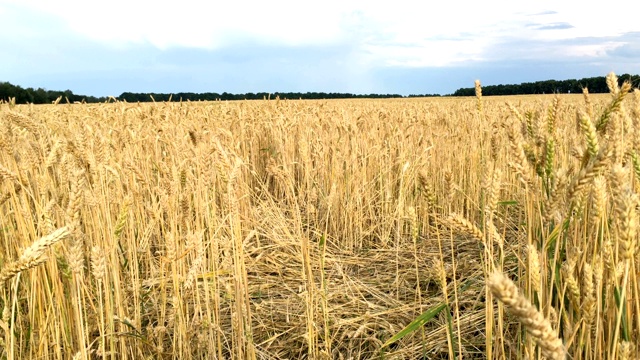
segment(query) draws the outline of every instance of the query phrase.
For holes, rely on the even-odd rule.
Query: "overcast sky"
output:
[[[99,96],[118,95],[124,92],[271,92],[306,91],[416,94],[433,93],[448,94],[461,87],[472,87],[474,79],[480,79],[484,85],[543,80],[603,76],[610,72],[640,74],[640,23],[630,14],[636,10],[636,2],[624,0],[614,4],[562,1],[385,1],[252,1],[156,1],[116,0],[101,2],[86,0],[48,1],[40,0],[0,0],[0,80],[27,87],[42,87],[52,90],[71,89],[74,93]]]

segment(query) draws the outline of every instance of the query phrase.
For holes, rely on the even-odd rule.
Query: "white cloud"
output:
[[[428,66],[445,66],[462,62],[494,59],[504,55],[489,53],[502,43],[519,44],[523,49],[510,54],[525,53],[528,41],[554,41],[588,37],[616,36],[634,30],[633,22],[602,14],[602,6],[577,6],[572,2],[545,0],[525,3],[507,0],[418,2],[411,0],[398,0],[394,2],[330,0],[319,2],[284,0],[274,2],[247,0],[240,2],[212,2],[184,0],[179,3],[160,0],[112,0],[108,2],[69,0],[62,5],[48,0],[4,0],[5,4],[36,14],[35,19],[40,19],[46,13],[72,32],[91,40],[117,47],[126,47],[138,44],[150,44],[160,49],[179,47],[218,49],[243,43],[280,46],[351,44],[353,52],[349,59],[364,67],[391,66],[421,67]],[[611,49],[612,44],[567,47],[564,54],[575,56],[599,56]],[[615,6],[622,11],[634,3],[623,0]],[[52,29],[38,29],[39,22],[35,20],[28,28],[48,31]]]
[[[527,59],[547,59],[550,54],[573,57],[594,57],[603,56],[623,43],[604,41],[600,44],[566,46],[566,42],[583,38],[599,38],[619,36],[638,29],[633,22],[621,21],[619,17],[603,16],[601,7],[589,6],[575,6],[575,3],[543,0],[535,2],[489,1],[424,2],[418,5],[411,1],[395,2],[393,8],[367,6],[364,13],[378,31],[380,42],[369,42],[365,47],[369,53],[366,57],[369,61],[394,66],[421,67],[430,66],[446,66],[472,61],[495,60],[508,60],[507,56],[521,54],[512,60]],[[500,49],[508,51],[493,53],[505,43],[518,49]],[[528,47],[533,43],[537,45],[548,44],[537,48],[537,54]],[[559,48],[555,43],[562,40],[564,48]],[[626,4],[618,3],[618,9],[624,9]]]
[[[601,44],[583,45],[576,45],[568,46],[565,50],[563,55],[568,55],[582,57],[591,57],[593,58],[606,56],[609,52],[618,48],[624,45],[624,43],[618,42],[612,42],[608,41]]]
[[[13,2],[18,6],[24,6],[33,11],[44,12],[62,20],[68,28],[88,38],[113,44],[120,44],[148,42],[159,48],[177,46],[213,49],[236,41],[249,39],[267,43],[294,45],[305,43],[324,43],[334,41],[338,38],[341,15],[337,6],[338,2],[325,2],[312,5],[290,0],[280,1],[276,3],[261,1],[223,2],[204,2],[192,0],[183,0],[178,7],[176,2],[117,0],[102,2],[72,0],[65,2],[64,6],[54,2],[38,0],[26,0],[21,2]]]

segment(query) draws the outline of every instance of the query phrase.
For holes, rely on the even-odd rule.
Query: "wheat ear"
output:
[[[50,234],[39,239],[26,249],[18,260],[4,266],[0,274],[0,284],[12,278],[19,273],[32,268],[42,263],[46,260],[44,253],[50,246],[61,240],[70,234],[67,226],[56,230]]]
[[[484,242],[484,236],[483,232],[479,228],[464,217],[458,214],[452,214],[445,220],[451,229],[455,230],[460,233],[470,236],[480,242]]]
[[[540,348],[543,355],[550,359],[558,360],[565,359],[565,352],[562,340],[558,337],[556,333],[552,328],[550,322],[524,296],[520,294],[516,285],[501,272],[496,272],[487,279],[487,285],[490,289],[493,295],[506,305],[507,309],[518,318],[524,325],[526,329],[532,336]]]

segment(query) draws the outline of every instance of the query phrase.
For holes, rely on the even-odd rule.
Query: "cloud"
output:
[[[609,56],[622,59],[626,61],[636,61],[640,56],[640,32],[631,32],[619,37],[617,40],[622,44],[609,51],[608,54]]]
[[[598,27],[616,31],[611,19],[606,17],[594,24],[591,20],[585,25],[584,19],[593,19],[590,7],[577,8],[547,0],[526,4],[503,0],[484,2],[466,2],[462,4],[448,2],[430,3],[416,3],[410,0],[397,0],[393,7],[380,3],[358,0],[347,3],[335,0],[312,4],[293,0],[283,0],[277,3],[253,0],[219,3],[185,0],[177,7],[163,0],[149,1],[113,0],[107,3],[71,0],[63,7],[46,0],[5,0],[6,4],[18,10],[31,31],[64,34],[65,38],[77,38],[118,49],[124,49],[149,45],[164,51],[172,48],[218,50],[249,44],[260,45],[260,49],[287,47],[322,46],[350,46],[359,56],[350,57],[359,67],[398,66],[418,67],[431,66],[446,66],[472,61],[484,61],[492,58],[489,50],[510,39],[515,39],[515,43],[523,44],[540,39],[549,40],[592,36],[590,28]],[[10,30],[0,24],[0,30]]]
[[[186,0],[178,7],[162,0],[116,0],[106,3],[71,0],[63,7],[44,0],[3,0],[0,6],[0,32],[7,34],[0,49],[0,67],[5,73],[2,79],[30,86],[65,88],[96,95],[117,94],[124,91],[227,91],[231,92],[264,91],[328,91],[379,92],[450,92],[446,84],[458,82],[461,87],[474,80],[473,73],[488,74],[497,79],[501,69],[520,83],[520,71],[531,75],[530,81],[547,78],[545,74],[561,74],[552,69],[592,69],[596,76],[612,70],[618,72],[640,72],[633,60],[639,56],[640,33],[632,33],[635,24],[604,16],[594,7],[579,7],[551,0],[524,3],[510,1],[417,3],[411,0],[397,0],[392,8],[388,4],[359,0],[346,3],[333,0],[311,4],[290,0],[273,3],[250,0],[217,4]],[[415,84],[435,84],[428,89]]]
[[[203,2],[195,0],[183,0],[178,7],[173,3],[161,1],[143,1],[113,0],[107,3],[70,0],[63,6],[49,1],[33,0],[9,1],[32,14],[48,15],[63,22],[67,28],[89,39],[116,45],[149,43],[156,47],[163,49],[176,46],[213,49],[231,45],[244,39],[254,39],[266,44],[277,44],[296,45],[310,43],[324,44],[334,42],[340,36],[340,23],[343,13],[337,1],[329,1],[313,4],[289,0],[284,0],[274,3],[259,1],[233,2]]]
[[[547,10],[548,11],[543,11],[533,14],[529,15],[532,16],[536,16],[553,15],[558,14],[558,12],[557,11]]]
[[[636,59],[640,57],[640,44],[635,43],[631,44],[628,43],[618,47],[615,49],[609,52],[610,55],[625,58],[632,59]]]
[[[551,61],[557,63],[565,62],[570,63],[582,62],[597,63],[595,62],[617,64],[624,66],[630,65],[640,69],[640,64],[634,66],[630,60],[637,50],[640,42],[640,33],[624,33],[616,36],[610,36],[592,37],[594,36],[565,38],[547,37],[541,36],[536,38],[524,39],[517,36],[503,37],[492,43],[488,44],[478,56],[480,60],[475,62],[481,64],[510,61],[535,61],[546,62]]]
[[[69,88],[78,93],[96,95],[118,95],[123,92],[233,92],[290,91],[365,92],[369,86],[368,74],[351,59],[354,55],[350,47],[341,45],[329,46],[314,46],[310,45],[294,47],[253,44],[241,44],[216,50],[188,48],[173,48],[161,50],[149,45],[115,50],[105,46],[98,46],[79,42],[74,46],[64,49],[61,56],[49,59],[46,68],[34,67],[35,71],[20,74],[16,72],[4,80],[23,85],[53,89]]]
[[[558,80],[577,79],[588,77],[604,76],[614,70],[617,74],[630,73],[636,74],[640,72],[640,66],[629,63],[612,66],[609,62],[575,61],[560,61],[556,58],[547,60],[509,60],[481,63],[463,64],[445,68],[383,68],[375,69],[372,76],[376,81],[376,88],[385,93],[416,94],[434,93],[449,94],[460,88],[472,88],[476,79],[481,80],[483,86],[505,84],[516,84],[554,79]]]
[[[564,22],[558,22],[560,23],[539,24],[530,24],[526,26],[532,28],[533,28],[537,30],[562,30],[574,28],[574,26],[568,23]]]
[[[627,73],[640,74],[640,64],[636,61],[640,54],[640,32],[630,32],[615,36],[564,38],[557,39],[544,37],[529,39],[523,39],[518,36],[503,37],[498,41],[488,43],[478,54],[479,60],[458,62],[441,67],[430,66],[418,67],[400,66],[375,68],[372,72],[377,85],[386,92],[413,93],[419,94],[436,92],[443,94],[451,93],[460,87],[472,87],[474,79],[481,79],[484,85],[513,84],[551,79],[565,79],[603,76],[612,71],[620,74]]]

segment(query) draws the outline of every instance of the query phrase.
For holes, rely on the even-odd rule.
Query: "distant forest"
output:
[[[482,86],[482,96],[505,95],[551,94],[558,93],[581,93],[583,88],[587,88],[590,93],[608,93],[609,91],[606,82],[606,77],[597,77],[585,78],[578,80],[574,79],[566,80],[550,80],[507,85],[496,85]],[[623,74],[618,77],[620,85],[625,81],[630,81],[634,88],[640,84],[640,75],[635,75]],[[451,96],[475,96],[475,87],[461,88],[455,91]]]
[[[281,92],[269,93],[265,92],[255,93],[235,94],[224,92],[222,94],[216,93],[197,93],[183,92],[170,94],[160,93],[138,93],[124,92],[117,99],[123,101],[132,102],[165,101],[190,101],[243,100],[251,100],[274,99],[278,97],[281,99],[303,99],[307,100],[328,99],[376,98],[402,98],[403,96],[399,94],[362,94],[340,93],[310,92],[303,93],[295,92]],[[438,95],[419,95],[422,96],[440,96]]]
[[[176,102],[180,101],[251,100],[274,99],[278,97],[282,99],[342,99],[365,98],[401,98],[405,96],[397,94],[362,94],[340,93],[310,92],[302,93],[298,92],[252,93],[239,94],[210,92],[206,93],[198,93],[184,92],[168,94],[164,93],[139,93],[125,92],[114,98],[120,101],[134,102],[171,101]],[[608,93],[605,76],[579,79],[561,80],[550,80],[517,84],[482,86],[483,96],[504,95],[548,94],[557,93],[581,93],[583,88],[587,87],[590,93]],[[109,98],[74,94],[71,90],[60,91],[48,90],[41,88],[25,88],[6,82],[0,82],[0,101],[5,102],[42,104],[51,103],[59,99],[63,102],[75,103],[80,102],[92,103],[107,102]],[[640,83],[640,75],[622,74],[619,78],[620,83],[629,80],[636,88]],[[446,96],[475,96],[475,87],[457,89],[453,94]],[[441,95],[435,94],[413,94],[406,97],[435,97]]]
[[[175,102],[182,101],[251,100],[274,99],[278,97],[282,99],[341,99],[364,98],[403,98],[401,94],[362,94],[340,93],[310,92],[303,93],[295,92],[279,92],[271,93],[263,92],[257,93],[235,94],[225,92],[221,93],[210,92],[206,93],[198,93],[184,92],[168,94],[164,93],[139,93],[125,92],[114,98],[120,101],[134,102],[171,101]],[[6,82],[0,82],[0,101],[11,102],[14,98],[16,104],[45,104],[54,102],[59,98],[64,102],[74,103],[79,102],[94,103],[107,102],[110,97],[98,97],[74,94],[71,90],[59,91],[46,90],[42,88],[25,88]],[[420,97],[441,96],[436,94],[427,94],[423,95],[411,95],[408,97]]]

